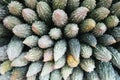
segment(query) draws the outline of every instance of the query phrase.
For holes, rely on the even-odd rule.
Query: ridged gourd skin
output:
[[[11,62],[9,60],[5,60],[0,66],[0,72],[2,75],[9,71],[9,69],[10,71],[12,67],[11,66]]]
[[[117,2],[112,5],[110,11],[111,9],[111,12],[120,18],[120,2]]]
[[[61,27],[65,26],[68,21],[68,17],[66,13],[61,9],[58,9],[54,10],[54,11],[52,15],[52,20],[54,24],[55,25],[59,27]]]
[[[77,36],[79,32],[79,28],[77,24],[70,23],[72,24],[67,24],[64,29],[64,33],[68,38],[72,38]]]
[[[119,18],[118,17],[114,15],[111,15],[107,17],[105,22],[107,27],[109,28],[113,28],[117,26],[119,23]]]
[[[28,65],[29,61],[28,63],[28,59],[27,61],[24,57],[25,56],[27,52],[22,52],[20,55],[11,62],[11,66],[14,67],[22,67]]]
[[[85,33],[90,31],[96,26],[96,22],[92,19],[88,19],[84,20],[79,26],[80,30],[81,33]]]
[[[54,63],[50,61],[51,62],[46,62],[43,66],[42,71],[40,75],[42,77],[51,73],[54,69],[53,66],[54,68]]]
[[[53,79],[62,80],[62,78],[60,70],[56,70],[52,72],[51,75],[50,80],[55,80]]]
[[[46,22],[39,21],[35,21],[32,25],[32,31],[36,34],[40,36],[44,35],[44,33],[45,35],[48,30],[47,26],[48,27],[45,23]]]
[[[104,19],[109,15],[110,11],[110,10],[104,7],[100,7],[96,9],[94,9],[94,10],[90,15],[90,17],[97,21],[100,21]]]
[[[66,5],[67,5],[67,1],[69,0],[52,0],[52,6],[54,10],[57,9],[65,9]]]
[[[10,79],[12,80],[19,79],[22,80],[20,79],[24,80],[26,72],[25,74],[26,70],[27,72],[27,67],[23,67],[21,68],[14,68],[12,71],[12,72]],[[16,74],[17,74],[17,75],[16,76]]]
[[[112,57],[113,57],[111,61],[113,64],[114,65],[120,69],[120,63],[118,59],[120,58],[120,54],[118,50],[112,47],[107,47],[111,52],[112,53]]]
[[[73,11],[77,8],[79,7],[80,3],[80,1],[78,0],[68,0],[67,3],[67,4],[66,8],[68,12],[72,12]]]
[[[9,44],[8,43],[7,54],[10,61],[14,60],[16,58],[20,55],[24,46],[21,39],[15,36],[12,37],[11,41],[9,42]],[[14,51],[14,55],[12,55]],[[16,45],[17,45],[17,46]],[[16,46],[16,47],[15,47]]]
[[[93,34],[97,37],[101,36],[102,35],[107,31],[107,27],[106,26],[103,22],[98,22],[100,23],[97,23],[95,27],[92,31]]]
[[[60,59],[65,53],[67,49],[67,44],[65,40],[59,40],[61,41],[57,41],[55,44],[54,49],[54,61],[56,61]]]
[[[30,65],[27,72],[26,77],[29,77],[35,75],[35,74],[40,72],[42,68],[43,64],[42,62],[34,62],[31,64]],[[32,68],[33,71],[31,71]]]
[[[29,79],[35,80],[37,76],[36,74],[28,77],[27,76],[27,80],[31,80]]]
[[[96,69],[98,74],[100,78],[100,80],[111,80],[109,79],[113,80],[116,80],[115,75],[115,71],[112,65],[110,64],[112,63],[106,62],[100,62],[99,61],[98,66]]]
[[[87,14],[89,11],[89,9],[85,7],[79,7],[73,11],[70,15],[70,21],[76,23],[80,23],[83,19],[84,21],[84,19],[87,15]]]
[[[97,59],[104,62],[108,62],[112,59],[112,55],[110,51],[105,47],[101,45],[97,45],[95,49],[94,47],[93,53],[96,59]]]
[[[48,3],[41,1],[37,3],[37,9],[36,7],[37,11],[38,15],[39,15],[40,19],[48,23],[49,21],[50,23],[52,12],[50,6],[49,7]]]
[[[88,45],[82,43],[81,46],[81,50],[80,55],[84,58],[90,58],[92,56],[93,52],[92,48]]]
[[[96,47],[97,43],[97,41],[96,37],[92,34],[85,33],[85,35],[84,33],[81,37],[80,35],[80,41],[84,43],[86,43],[91,46],[94,47]]]
[[[43,35],[45,36],[41,36],[38,41],[38,46],[43,49],[51,47],[53,45],[53,41],[51,39],[48,35]],[[47,42],[47,43],[46,44],[46,42]]]
[[[116,40],[118,43],[120,40],[120,28],[119,27],[115,27],[114,30],[113,28],[109,34],[111,34]]]
[[[7,29],[11,30],[17,25],[23,23],[19,20],[20,19],[14,16],[8,16],[4,18],[3,23],[4,25]]]
[[[65,80],[69,78],[70,74],[72,74],[73,70],[73,68],[68,66],[69,65],[66,65],[62,67],[61,72],[63,79],[65,79]]]
[[[50,74],[48,74],[44,76],[40,76],[39,74],[39,79],[42,80],[49,80],[50,76]]]
[[[43,52],[44,51],[37,47],[33,47],[35,48],[31,48],[27,53],[25,56],[25,59],[29,60],[27,61],[32,61],[33,62],[37,61],[42,58]]]
[[[34,10],[27,8],[26,8],[22,10],[22,15],[25,21],[29,22],[27,23],[33,23],[36,19],[37,21],[37,15]]]
[[[12,30],[15,35],[21,38],[25,38],[31,35],[32,35],[32,31],[30,25],[26,24],[19,24],[21,25],[16,25]]]
[[[58,80],[114,80],[120,80],[120,71],[119,73],[120,65],[120,34],[120,0],[23,0],[25,1],[19,0],[1,0],[0,3],[0,80]]]
[[[69,53],[67,57],[67,62],[70,67],[77,67],[80,61],[79,57],[80,59],[80,52],[81,50],[80,49],[81,47],[78,39],[72,38],[74,39],[70,39],[68,43],[69,45]]]
[[[24,44],[31,48],[34,47],[36,47],[37,46],[38,38],[39,40],[38,36],[32,35],[30,36],[25,38],[24,42],[23,40],[23,44]]]
[[[80,61],[75,60],[73,56],[70,54],[68,54],[67,59],[67,63],[70,67],[74,67],[78,66],[79,62]]]
[[[86,72],[88,73],[84,73],[86,74],[86,80],[100,80],[100,79],[96,71],[96,70],[90,73]]]
[[[79,80],[77,79],[82,80],[83,80],[83,74],[84,76],[82,69],[78,67],[77,67],[73,70],[73,74],[71,76],[71,80]]]
[[[53,59],[53,48],[47,48],[49,49],[45,49],[43,52],[43,62],[52,61]]]
[[[66,55],[62,56],[59,60],[55,61],[54,65],[54,69],[59,69],[63,67],[65,65],[66,61],[66,56],[64,56]]]
[[[91,11],[95,9],[94,8],[96,7],[96,0],[84,0],[81,5],[87,8]]]
[[[98,6],[102,6],[108,8],[110,8],[111,4],[112,4],[113,0],[100,0],[98,4]]]
[[[36,8],[37,0],[25,0],[25,5],[30,8],[33,9],[35,9]]]
[[[51,28],[49,32],[49,35],[52,39],[57,40],[61,38],[62,38],[62,33],[61,29],[57,28]]]
[[[80,48],[81,48],[79,40],[75,38],[71,39],[69,41],[69,46],[70,52],[76,59],[77,61],[79,59],[80,55],[80,50],[81,52]]]
[[[8,6],[9,12],[14,15],[16,16],[20,16],[22,12],[23,6],[22,4],[17,1],[12,1]]]
[[[98,38],[98,42],[103,45],[106,46],[111,45],[116,43],[116,42],[115,38],[111,35],[107,34],[105,34],[103,35]]]
[[[95,63],[93,59],[89,58],[87,59],[85,59],[81,60],[81,61],[80,65],[83,70],[87,72],[91,72],[94,71],[95,67]]]

